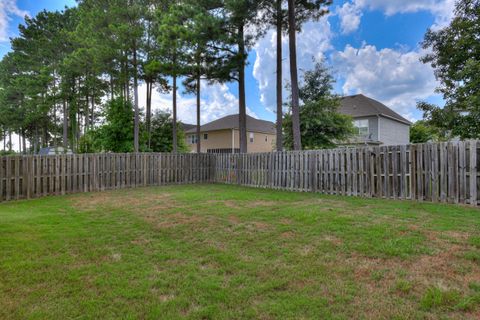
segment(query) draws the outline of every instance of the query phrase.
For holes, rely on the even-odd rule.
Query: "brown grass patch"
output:
[[[332,235],[327,235],[323,237],[323,240],[327,241],[335,245],[336,246],[342,245],[343,244],[343,240],[339,238]]]
[[[222,205],[228,208],[235,209],[240,209],[242,208],[237,201],[229,200],[210,200],[206,201],[207,204]]]
[[[137,245],[144,245],[150,243],[150,240],[142,237],[139,237],[139,238],[132,240],[131,243]]]
[[[191,225],[197,225],[204,221],[203,217],[196,215],[186,215],[182,213],[175,213],[173,214],[151,215],[145,216],[145,220],[153,224],[157,227],[162,229],[169,228],[173,228],[178,226]]]
[[[292,224],[292,220],[287,218],[282,218],[280,221],[281,224],[286,225],[290,225]]]
[[[270,228],[270,224],[262,222],[255,221],[250,224],[251,225],[252,225],[256,228],[254,229],[261,230],[266,230]]]
[[[272,207],[282,202],[274,201],[258,200],[250,201],[246,201],[224,200],[209,200],[205,202],[208,204],[219,204],[224,206],[228,208],[237,209],[249,208],[266,207]]]
[[[81,211],[89,211],[96,210],[100,208],[105,209],[134,209],[140,211],[159,211],[179,207],[177,203],[172,199],[172,194],[166,193],[151,192],[150,190],[145,190],[145,193],[134,192],[133,190],[121,190],[120,192],[108,191],[83,194],[73,195],[71,199],[72,206]]]
[[[230,215],[228,218],[228,220],[230,223],[235,225],[241,223],[241,221],[238,217],[234,215]]]
[[[291,231],[289,231],[281,233],[280,237],[286,239],[294,238],[295,237],[295,233]]]
[[[436,253],[431,255],[425,254],[406,260],[399,258],[373,258],[354,253],[349,256],[339,255],[333,265],[342,263],[352,270],[355,282],[360,285],[367,294],[355,297],[354,302],[367,318],[380,319],[391,316],[390,301],[381,297],[392,297],[392,293],[405,298],[414,297],[406,300],[403,306],[406,313],[413,313],[426,289],[433,286],[438,286],[463,292],[468,292],[468,285],[473,282],[480,282],[480,266],[463,258],[463,254],[469,247],[468,242],[468,235],[463,233],[446,233],[427,231],[427,237],[436,248]],[[412,287],[408,293],[392,291],[399,280],[407,281]],[[452,318],[463,318],[467,314],[460,311],[451,311]],[[458,242],[453,243],[444,239],[445,236],[457,239]],[[477,316],[479,312],[478,308],[470,313]],[[404,318],[410,318],[405,313]]]

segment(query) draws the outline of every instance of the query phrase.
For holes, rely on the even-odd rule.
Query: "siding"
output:
[[[201,152],[206,153],[208,149],[217,149],[232,148],[232,141],[231,130],[217,130],[219,131],[201,132],[200,137]],[[188,133],[187,136],[187,144],[190,148],[191,152],[196,152],[196,148],[197,148],[196,144],[191,144],[188,137],[196,134],[192,134]],[[208,139],[204,140],[204,134],[208,134]],[[238,147],[237,145],[234,147]]]
[[[205,132],[201,132],[201,152],[206,153],[208,149],[223,149],[232,148],[232,132],[231,128],[226,130],[222,130]],[[275,135],[263,133],[254,132],[254,141],[250,143],[250,132],[247,132],[247,149],[248,153],[259,152],[270,152],[274,150],[275,142]],[[190,148],[190,152],[196,152],[196,144],[191,144],[188,137],[193,134],[188,133],[187,136],[187,144]],[[235,148],[239,148],[239,131],[235,129],[234,132]],[[204,140],[204,134],[208,134],[208,139]]]
[[[410,126],[403,123],[380,116],[378,119],[379,121],[379,141],[381,141],[383,145],[402,145],[409,144],[409,138]]]

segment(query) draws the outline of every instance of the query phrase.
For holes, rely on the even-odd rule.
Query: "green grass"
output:
[[[119,319],[387,319],[478,319],[480,314],[480,209],[450,205],[326,196],[219,185],[192,185],[134,189],[46,198],[0,204],[0,319]]]

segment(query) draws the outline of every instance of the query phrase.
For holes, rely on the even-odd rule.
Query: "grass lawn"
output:
[[[129,319],[308,319],[480,319],[480,210],[463,206],[325,196],[316,194],[294,193],[220,185],[192,185],[134,189],[54,197],[0,204],[0,319],[124,318]]]

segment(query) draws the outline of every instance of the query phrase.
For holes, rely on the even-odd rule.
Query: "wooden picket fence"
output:
[[[412,199],[425,201],[469,204],[479,206],[480,168],[479,141],[457,142],[395,146],[343,148],[311,151],[246,154],[167,154],[163,153],[115,154],[90,154],[43,156],[10,156],[0,157],[0,201],[81,192],[170,184],[207,183],[222,183],[296,191],[304,191],[340,195],[396,199]]]
[[[205,154],[125,153],[121,154],[96,154],[54,155],[43,156],[37,155],[0,157],[0,201],[32,198],[49,195],[56,195],[81,192],[98,191],[144,186],[213,182],[214,162],[211,155]]]
[[[257,154],[226,154],[216,155],[215,182],[285,190],[317,192],[328,194],[395,199],[413,199],[425,201],[459,203],[477,206],[479,202],[479,141],[474,141],[459,142],[369,147],[342,148],[313,151],[263,153]]]

